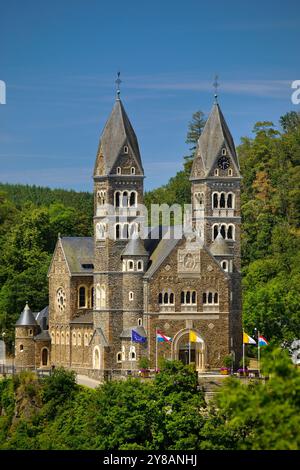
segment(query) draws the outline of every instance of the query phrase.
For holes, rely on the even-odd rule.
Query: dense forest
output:
[[[243,318],[245,329],[251,334],[256,326],[268,339],[282,345],[300,337],[300,114],[290,112],[280,118],[278,126],[270,122],[259,122],[255,124],[252,137],[243,137],[238,148],[242,174],[242,249],[243,271]],[[44,188],[33,186],[0,184],[0,330],[7,332],[8,345],[12,342],[14,324],[27,299],[35,312],[47,305],[48,299],[47,272],[52,253],[59,233],[63,236],[89,236],[92,232],[93,196],[89,193]],[[197,140],[204,126],[205,118],[202,112],[197,111],[188,126],[187,142],[190,146],[189,155],[184,158],[183,169],[170,179],[166,185],[145,194],[146,205],[153,203],[190,203],[189,174]]]
[[[95,390],[76,385],[74,372],[57,368],[50,377],[39,379],[30,371],[0,381],[0,449],[69,450],[76,449],[89,450],[208,450],[270,450],[295,450],[300,448],[300,371],[291,362],[287,352],[280,349],[266,348],[263,355],[263,373],[272,375],[266,383],[253,383],[247,386],[236,379],[226,379],[226,383],[214,400],[206,404],[195,373],[191,367],[175,361],[166,362],[154,380],[133,379],[108,382]]]

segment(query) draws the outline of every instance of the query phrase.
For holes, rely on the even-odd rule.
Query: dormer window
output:
[[[131,167],[131,174],[134,175],[135,175],[135,167]]]
[[[227,153],[226,148],[222,148],[222,156],[225,156]]]
[[[128,146],[124,146],[124,154],[128,154]]]
[[[120,175],[121,175],[121,167],[117,167],[117,174]]]

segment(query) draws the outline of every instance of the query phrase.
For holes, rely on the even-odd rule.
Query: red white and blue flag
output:
[[[267,346],[269,344],[267,340],[262,336],[259,336],[258,340],[258,344],[260,347],[263,346]]]
[[[156,330],[156,338],[157,342],[169,342],[169,344],[172,340],[172,338],[165,335],[159,330]]]

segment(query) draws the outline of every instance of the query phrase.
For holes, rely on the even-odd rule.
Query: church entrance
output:
[[[187,365],[194,362],[197,371],[203,371],[205,368],[205,346],[204,342],[201,337],[197,335],[199,342],[189,342],[189,330],[184,330],[186,331],[179,332],[177,336],[176,334],[174,339],[173,351],[174,357],[178,360],[180,360],[183,364]]]

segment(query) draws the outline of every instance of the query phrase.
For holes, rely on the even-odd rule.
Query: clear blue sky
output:
[[[291,103],[291,82],[300,78],[299,58],[300,30],[300,0],[205,1],[199,0],[112,0],[44,0],[8,1],[0,0],[0,80],[5,80],[7,87],[7,105],[0,105],[0,181],[24,183],[87,190],[92,188],[92,171],[100,133],[114,103],[116,73],[120,68],[122,76],[122,99],[138,137],[147,178],[145,182],[147,190],[167,182],[168,178],[181,168],[183,155],[187,153],[185,141],[187,124],[193,112],[199,109],[209,113],[213,100],[212,82],[215,73],[219,73],[221,85],[219,101],[237,145],[242,135],[250,135],[256,120],[272,120],[277,122],[280,115],[292,109],[300,111],[300,107]]]

